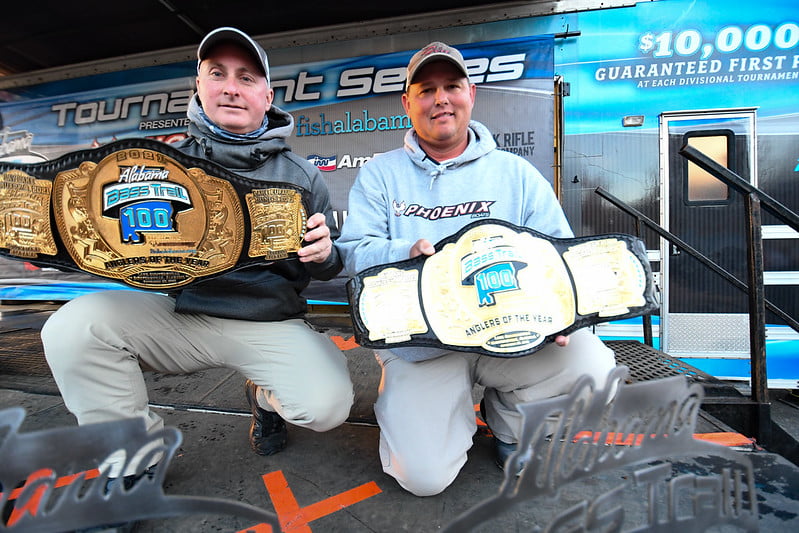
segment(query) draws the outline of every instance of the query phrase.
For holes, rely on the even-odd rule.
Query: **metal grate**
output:
[[[39,331],[32,329],[25,329],[14,331],[2,333],[2,342],[0,342],[0,374],[39,376],[51,376],[50,369],[45,360]]]
[[[698,369],[649,346],[633,340],[619,340],[615,341],[606,341],[606,345],[615,352],[617,363],[627,366],[630,370],[630,382],[636,382],[681,375],[685,375],[689,381],[701,384],[704,389],[706,398],[732,397],[741,398],[742,394],[733,387]]]
[[[630,369],[630,377],[633,382],[649,380],[678,375],[686,375],[690,381],[702,382],[719,381],[713,377],[662,352],[637,341],[623,340],[625,341],[607,341],[606,345],[612,349],[616,355],[617,362],[626,366]]]

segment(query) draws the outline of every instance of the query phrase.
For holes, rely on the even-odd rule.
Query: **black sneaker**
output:
[[[509,457],[517,450],[517,444],[513,444],[505,443],[494,436],[494,441],[496,456],[496,464],[500,470],[504,470]]]
[[[492,435],[495,448],[495,463],[499,469],[503,471],[505,470],[505,466],[510,456],[517,450],[518,446],[517,444],[506,443],[497,438],[496,436]],[[488,425],[485,406],[485,400],[482,399],[479,407],[481,416],[484,422]],[[526,464],[526,461],[520,461],[516,474],[518,476],[524,468]]]
[[[253,416],[249,432],[249,442],[251,447],[256,454],[267,456],[277,453],[284,449],[287,443],[287,429],[284,421],[277,413],[264,410],[257,405],[256,397],[257,385],[248,379],[245,383],[245,394]]]

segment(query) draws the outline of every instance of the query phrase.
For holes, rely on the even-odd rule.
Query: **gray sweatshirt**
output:
[[[362,167],[350,192],[347,217],[336,245],[342,255],[347,273],[351,276],[369,267],[408,259],[411,246],[419,239],[425,238],[434,244],[455,233],[464,226],[481,218],[499,219],[558,238],[574,237],[551,186],[536,168],[521,157],[498,149],[488,129],[477,121],[471,121],[469,132],[469,144],[463,154],[449,161],[437,162],[430,159],[420,147],[414,130],[407,131],[404,147],[376,156]],[[428,348],[396,348],[395,352],[402,357],[411,360],[427,359],[441,352]]]

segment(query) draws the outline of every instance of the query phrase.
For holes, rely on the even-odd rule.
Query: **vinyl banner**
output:
[[[312,162],[322,172],[329,189],[336,222],[340,226],[346,216],[348,192],[361,166],[376,154],[401,147],[410,123],[401,104],[407,62],[416,50],[299,64],[273,66],[271,73],[276,105],[294,116],[295,129],[289,143],[294,152]],[[102,76],[56,82],[17,91],[29,97],[0,104],[0,160],[29,163],[53,160],[69,152],[100,147],[111,142],[137,138],[154,139],[170,143],[185,139],[188,122],[185,112],[194,93],[196,63],[164,66],[165,79],[158,79],[149,68],[146,76],[127,76],[123,79],[147,79],[135,84],[110,83]],[[551,182],[553,178],[553,37],[549,35],[467,44],[452,43],[462,51],[472,80],[478,87],[473,118],[487,125],[500,149],[518,154],[534,164]],[[1,271],[0,278],[15,277]]]
[[[657,127],[657,114],[665,111],[746,107],[758,107],[758,116],[772,119],[758,126],[759,133],[795,133],[797,87],[799,83],[799,14],[794,3],[767,0],[754,4],[746,0],[707,1],[683,0],[638,3],[634,9],[611,9],[579,14],[579,47],[566,47],[557,58],[557,72],[573,85],[572,94],[567,103],[567,134],[581,134],[622,130],[621,117],[628,115],[646,115],[645,127]]]
[[[339,225],[346,210],[347,195],[360,166],[376,154],[402,146],[403,135],[411,124],[401,105],[400,96],[404,88],[405,68],[415,49],[401,52],[295,65],[275,66],[271,72],[275,94],[274,104],[292,114],[295,120],[295,134],[289,141],[293,151],[314,163],[326,176]],[[186,109],[194,91],[194,63],[187,64],[184,77],[94,89],[0,104],[0,158],[20,162],[35,162],[54,159],[70,151],[97,147],[114,140],[143,137],[171,142],[183,139],[187,126]],[[463,53],[472,81],[479,86],[473,117],[487,125],[501,149],[516,153],[534,163],[545,176],[552,181],[553,61],[553,40],[550,35],[462,45],[454,43]],[[81,86],[75,79],[65,85],[73,89]],[[56,91],[57,82],[39,91]],[[93,80],[85,79],[85,86],[90,87]]]

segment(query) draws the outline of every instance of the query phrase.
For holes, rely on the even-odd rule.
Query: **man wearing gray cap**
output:
[[[435,41],[414,54],[407,67],[406,89],[401,101],[413,127],[406,133],[404,147],[376,156],[362,167],[349,195],[348,216],[336,245],[343,255],[348,274],[353,275],[369,267],[436,253],[433,244],[455,233],[473,220],[472,211],[458,206],[480,205],[483,216],[502,220],[562,239],[574,236],[549,183],[532,165],[520,157],[498,149],[488,128],[471,118],[477,87],[469,81],[467,66],[459,50]],[[421,497],[438,494],[451,484],[466,461],[476,427],[472,393],[475,383],[484,386],[485,418],[494,435],[498,466],[503,469],[521,434],[521,415],[515,405],[567,393],[582,374],[590,375],[600,388],[615,365],[613,352],[587,330],[578,330],[531,355],[514,358],[497,358],[474,353],[424,347],[403,347],[376,351],[383,372],[375,411],[380,430],[380,454],[385,472],[395,477],[403,488]]]
[[[342,262],[331,241],[339,235],[333,219],[328,192],[318,169],[290,151],[286,141],[293,129],[293,117],[274,105],[267,54],[252,38],[235,28],[219,28],[209,33],[198,47],[197,93],[188,106],[189,138],[176,147],[190,156],[210,160],[243,177],[259,181],[282,182],[309,191],[310,206],[304,245],[295,258],[241,268],[166,295],[136,291],[105,291],[82,296],[61,307],[45,324],[42,335],[46,356],[68,409],[76,416],[80,425],[132,417],[144,417],[148,431],[163,427],[163,420],[149,408],[142,368],[168,373],[187,373],[218,367],[233,369],[246,376],[245,392],[253,414],[249,443],[256,453],[267,456],[284,449],[288,435],[284,421],[318,431],[326,431],[346,421],[354,396],[344,355],[327,336],[315,331],[302,319],[308,307],[300,294],[312,278],[329,281],[342,269]]]

